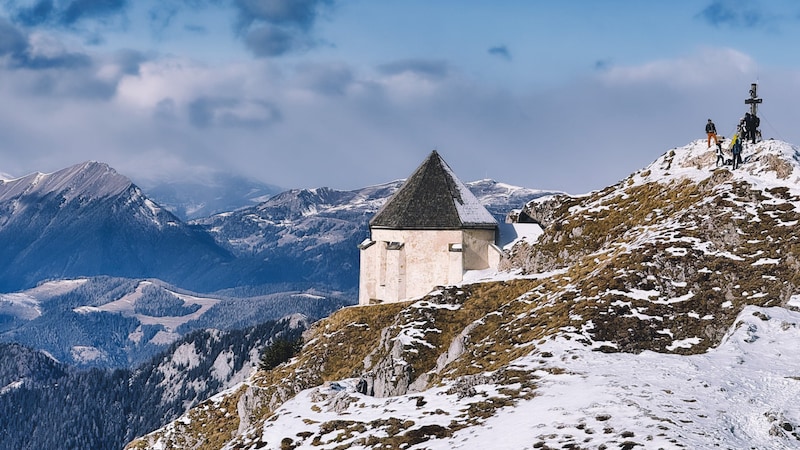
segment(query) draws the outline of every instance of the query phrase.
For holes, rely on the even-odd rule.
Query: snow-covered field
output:
[[[70,292],[86,282],[86,279],[75,279],[73,280],[63,280],[46,282],[32,289],[16,293],[0,294],[0,314],[18,317],[23,320],[32,320],[42,315],[41,304],[39,297],[50,297]]]
[[[141,281],[135,291],[115,301],[104,304],[100,306],[81,306],[74,309],[76,313],[87,314],[95,312],[106,312],[117,313],[127,316],[134,317],[140,322],[145,325],[162,325],[168,330],[175,330],[181,325],[191,320],[196,320],[221,300],[208,297],[201,297],[169,291],[173,295],[183,300],[185,304],[193,305],[194,304],[201,305],[201,308],[192,313],[180,316],[167,316],[155,317],[135,312],[136,301],[141,298],[143,289],[154,284],[149,281]]]

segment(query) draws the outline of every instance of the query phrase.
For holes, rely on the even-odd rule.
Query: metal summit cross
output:
[[[758,104],[762,103],[764,99],[758,98],[757,93],[757,83],[752,83],[749,93],[751,98],[745,99],[745,104],[749,104],[751,109],[750,114],[756,116],[757,114],[757,110]]]

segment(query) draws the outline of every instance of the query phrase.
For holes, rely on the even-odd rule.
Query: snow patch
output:
[[[505,250],[510,250],[515,245],[520,242],[524,242],[530,245],[535,244],[544,232],[541,226],[536,223],[502,223],[498,225],[498,233],[497,246]]]

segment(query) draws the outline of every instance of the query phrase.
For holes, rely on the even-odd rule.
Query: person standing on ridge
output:
[[[761,133],[759,129],[760,125],[760,119],[757,115],[753,114],[753,118],[754,126],[753,130],[754,134],[753,133],[754,144],[756,139],[761,140]]]
[[[745,118],[745,124],[747,132],[745,139],[749,139],[754,144],[756,143],[757,133],[757,129],[760,124],[760,120],[755,114],[746,113]]]
[[[725,158],[724,153],[722,147],[722,142],[718,140],[716,147],[717,147],[716,154],[717,157],[716,162],[716,167],[724,166],[725,164]]]
[[[733,153],[732,167],[734,170],[737,169],[742,162],[741,156],[742,150],[742,132],[740,127],[738,133],[734,134],[731,147],[732,155]]]
[[[718,143],[717,133],[715,125],[710,118],[708,121],[706,125],[705,130],[708,136],[708,148],[710,148],[710,144],[712,137],[717,145]]]
[[[744,143],[751,139],[750,138],[752,130],[751,128],[752,122],[751,113],[747,112],[740,122],[740,126],[743,134],[740,134],[740,138]]]

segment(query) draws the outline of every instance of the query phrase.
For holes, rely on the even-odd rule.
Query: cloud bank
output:
[[[220,170],[236,172],[286,188],[327,186],[349,190],[405,177],[436,147],[463,180],[494,178],[511,184],[578,193],[612,184],[657,158],[663,152],[703,137],[704,122],[711,116],[724,135],[744,114],[748,85],[761,76],[763,136],[800,143],[792,120],[800,91],[800,71],[790,68],[763,69],[750,52],[711,45],[623,64],[617,55],[586,55],[585,70],[549,83],[530,81],[537,73],[526,73],[522,83],[492,77],[448,53],[388,53],[372,60],[301,57],[320,43],[319,25],[341,5],[329,1],[172,0],[144,6],[149,26],[165,32],[190,25],[202,14],[231,13],[221,18],[237,46],[246,46],[254,57],[209,62],[173,53],[110,47],[63,38],[65,30],[83,37],[82,27],[125,22],[137,6],[131,2],[72,2],[4,2],[13,14],[0,20],[0,148],[1,172],[22,176],[34,171],[54,171],[88,159],[106,162],[133,179],[184,178]],[[476,54],[481,64],[502,72],[518,71],[531,56],[503,36],[487,41],[457,49]],[[714,1],[702,12],[721,27],[743,20],[742,10],[729,11],[732,3]],[[85,4],[82,14],[66,14],[72,5]],[[485,64],[491,58],[502,63]]]

